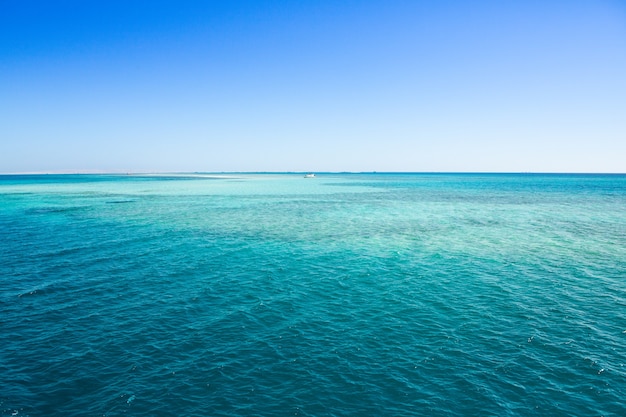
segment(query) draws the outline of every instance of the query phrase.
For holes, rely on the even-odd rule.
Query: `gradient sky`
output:
[[[0,172],[104,171],[111,172],[194,171],[468,171],[537,172],[626,172],[626,2],[617,0],[509,1],[388,0],[180,1],[0,0]]]

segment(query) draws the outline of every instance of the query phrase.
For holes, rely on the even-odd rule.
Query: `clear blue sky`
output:
[[[406,0],[178,1],[0,0],[0,172],[67,171],[450,171],[626,172],[626,2],[617,0],[431,1]]]

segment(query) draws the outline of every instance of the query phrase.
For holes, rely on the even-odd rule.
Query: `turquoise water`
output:
[[[552,416],[624,416],[626,408],[626,175],[322,174],[311,180],[296,174],[200,175],[188,176],[49,175],[0,177],[0,415],[39,416],[407,416],[411,415]]]

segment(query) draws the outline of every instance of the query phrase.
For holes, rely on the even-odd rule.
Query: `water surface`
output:
[[[297,174],[164,175],[158,176],[72,175],[0,176],[0,412],[4,415],[37,416],[133,415],[228,416],[255,415],[343,416],[368,415],[626,416],[626,175],[430,174],[319,174],[312,180]]]

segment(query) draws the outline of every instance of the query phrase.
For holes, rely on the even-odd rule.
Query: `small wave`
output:
[[[70,206],[66,207],[58,206],[52,207],[39,207],[31,208],[26,210],[26,214],[31,215],[49,214],[60,213],[65,213],[83,210],[86,207],[82,206]]]

